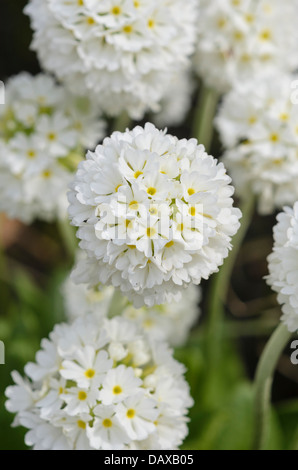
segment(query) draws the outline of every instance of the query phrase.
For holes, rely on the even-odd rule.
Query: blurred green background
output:
[[[234,272],[226,310],[226,324],[217,326],[222,330],[220,344],[213,345],[219,354],[216,370],[209,370],[205,357],[210,348],[204,322],[209,283],[204,283],[203,315],[198,329],[194,331],[187,346],[176,351],[176,357],[185,363],[188,369],[187,376],[196,403],[190,414],[190,433],[184,444],[184,449],[221,449],[244,450],[252,447],[254,421],[252,380],[257,362],[266,340],[279,320],[280,311],[275,297],[262,279],[267,273],[266,258],[272,247],[272,229],[275,217],[255,217],[240,254]],[[62,299],[60,291],[62,283],[73,263],[56,225],[36,223],[29,228],[15,221],[9,221],[1,214],[0,224],[0,340],[4,341],[6,349],[6,365],[0,365],[0,450],[24,449],[24,432],[19,428],[11,428],[12,417],[4,408],[4,389],[11,383],[10,372],[15,369],[22,372],[26,362],[33,360],[42,337],[47,336],[55,323],[64,320]],[[35,73],[40,70],[35,54],[28,50],[32,35],[28,20],[22,13],[26,0],[0,0],[0,79],[4,81],[12,75],[24,70]],[[279,363],[273,390],[274,405],[270,437],[267,444],[268,449],[291,449],[298,440],[298,369],[290,363],[288,350]],[[184,125],[174,131],[178,136],[189,137],[194,108]],[[216,138],[212,150],[213,156],[220,157],[221,150]]]

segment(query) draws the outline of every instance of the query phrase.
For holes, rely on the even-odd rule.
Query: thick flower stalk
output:
[[[45,69],[53,73],[73,91],[84,95],[89,91],[109,115],[117,115],[126,110],[132,118],[140,119],[147,110],[158,110],[160,101],[177,71],[185,66],[194,50],[196,34],[197,6],[196,0],[118,0],[72,0],[68,1],[54,0],[31,0],[24,11],[30,16],[34,33],[32,48],[37,52],[41,63]]]
[[[65,281],[63,288],[63,294],[66,314],[70,321],[80,317],[92,313],[101,319],[105,317],[112,318],[116,316],[121,316],[126,319],[130,319],[144,329],[148,335],[154,339],[167,341],[173,347],[181,346],[185,344],[191,329],[199,319],[200,311],[198,304],[201,299],[201,291],[199,287],[192,285],[183,291],[181,301],[150,307],[144,307],[136,309],[128,299],[119,292],[113,286],[90,288],[85,284],[76,285],[70,277]]]
[[[193,403],[189,393],[189,388],[183,376],[184,367],[173,359],[171,352],[164,343],[152,342],[136,327],[135,323],[119,318],[101,320],[91,315],[75,321],[72,325],[57,325],[49,338],[42,341],[42,349],[36,354],[36,363],[29,363],[25,369],[27,377],[24,381],[17,372],[12,373],[16,384],[6,390],[7,401],[6,406],[9,411],[17,413],[14,424],[23,426],[29,430],[25,440],[27,445],[39,450],[72,450],[161,449],[173,449],[180,445],[187,434],[187,410]]]
[[[295,104],[295,94],[292,87],[296,76],[286,75],[278,75],[272,80],[258,80],[241,84],[226,96],[216,121],[217,127],[226,150],[223,160],[231,174],[234,183],[240,197],[244,198],[253,193],[257,196],[259,212],[263,214],[269,214],[286,204],[292,205],[298,198],[298,188],[297,184],[298,172],[298,108]]]
[[[22,73],[8,81],[6,85],[6,104],[0,106],[0,210],[6,212],[11,217],[29,223],[38,218],[42,220],[51,220],[65,217],[67,209],[67,188],[77,164],[83,157],[85,147],[94,147],[103,136],[104,126],[102,121],[98,119],[98,112],[88,100],[79,100],[68,93],[60,86],[56,85],[51,77],[41,74],[34,77],[26,73]]]
[[[265,77],[269,80],[281,71],[292,72],[297,69],[298,65],[297,47],[298,37],[297,23],[298,19],[298,0],[239,0],[198,0],[199,12],[197,49],[194,61],[195,68],[207,85],[221,93],[227,92],[232,87],[248,78]]]
[[[146,124],[145,128],[139,127],[124,133],[116,132],[93,152],[88,152],[86,161],[80,163],[69,197],[70,204],[69,212],[73,225],[79,227],[77,235],[80,239],[80,246],[88,256],[79,263],[76,275],[76,282],[95,286],[100,283],[117,287],[138,307],[145,304],[149,306],[180,300],[183,289],[192,283],[199,284],[202,278],[207,279],[211,273],[216,272],[231,248],[231,237],[238,231],[241,212],[233,206],[231,179],[226,173],[224,166],[206,153],[203,146],[198,144],[196,139],[180,140],[157,129],[151,124]]]
[[[274,229],[274,243],[273,252],[269,255],[268,260],[269,275],[267,278],[267,282],[278,295],[278,300],[282,307],[283,315],[281,319],[286,325],[290,332],[294,332],[298,331],[298,203],[296,202],[293,209],[286,206],[283,212],[279,214],[277,218],[278,222]]]

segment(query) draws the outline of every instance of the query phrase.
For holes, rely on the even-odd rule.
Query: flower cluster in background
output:
[[[60,86],[56,85],[52,77],[41,74],[34,77],[26,73],[22,73],[8,81],[5,92],[7,104],[0,106],[0,210],[4,211],[11,217],[29,223],[38,218],[44,220],[53,220],[57,218],[64,218],[66,214],[67,202],[66,192],[78,162],[83,158],[85,147],[94,147],[104,134],[104,122],[98,118],[98,110],[88,100],[76,98],[68,93]]]
[[[219,268],[231,247],[231,237],[238,231],[241,212],[233,207],[231,179],[226,173],[224,166],[206,153],[203,146],[199,146],[196,140],[180,140],[157,129],[149,122],[144,128],[138,127],[124,133],[115,132],[93,151],[88,153],[85,161],[80,163],[69,197],[70,203],[69,212],[73,225],[79,227],[78,236],[81,240],[80,246],[89,256],[80,262],[75,278],[77,283],[87,283],[94,286],[99,283],[113,285],[118,288],[138,307],[144,305],[151,306],[180,299],[182,289],[191,283],[197,284]]]
[[[292,333],[298,330],[298,237],[298,203],[296,202],[293,209],[288,207],[285,211],[280,213],[277,218],[278,222],[274,229],[274,246],[272,254],[268,257],[269,271],[269,275],[267,281],[274,291],[278,292],[278,300],[282,307],[283,314],[282,319]]]
[[[222,142],[227,150],[223,156],[223,161],[229,170],[241,198],[245,198],[252,192],[257,195],[260,212],[264,214],[272,213],[276,208],[280,209],[285,204],[293,204],[298,198],[298,106],[293,103],[291,85],[296,77],[289,75],[278,75],[276,79],[270,82],[266,79],[241,83],[226,95],[216,121]]]
[[[151,342],[137,327],[135,323],[119,318],[100,320],[93,315],[76,320],[72,325],[60,325],[55,328],[49,339],[42,342],[42,350],[36,354],[36,363],[31,363],[26,366],[26,373],[30,380],[24,380],[15,372],[14,377],[16,385],[8,388],[6,394],[9,398],[6,404],[9,411],[17,413],[15,424],[25,426],[29,431],[26,436],[26,443],[37,450],[146,449],[173,449],[180,445],[187,433],[186,416],[187,410],[192,404],[187,384],[183,376],[184,368],[172,358],[171,351],[162,343]]]
[[[298,66],[297,46],[298,40],[297,20],[298,12],[298,0],[252,0],[198,0],[199,6],[198,36],[195,60],[195,68],[207,85],[223,93],[244,80],[265,77],[269,82],[277,71],[290,72],[296,70]]]
[[[147,109],[158,111],[160,102],[167,90],[177,69],[182,69],[188,66],[190,56],[194,49],[196,33],[195,25],[197,18],[197,0],[137,0],[106,0],[99,2],[95,0],[73,0],[65,2],[58,0],[31,0],[25,10],[32,20],[32,26],[35,33],[32,45],[45,69],[53,73],[75,93],[85,95],[89,91],[103,109],[110,115],[116,115],[125,110],[135,119],[141,118]]]
[[[96,288],[91,289],[85,284],[76,285],[70,277],[65,282],[63,290],[66,314],[70,321],[79,317],[92,313],[97,317],[101,319],[105,317],[112,318],[116,316],[121,316],[126,319],[132,320],[149,335],[152,339],[163,340],[167,341],[172,347],[182,346],[186,343],[191,329],[197,323],[200,313],[198,305],[201,299],[201,291],[199,287],[191,285],[183,291],[180,302],[175,302],[136,309],[127,298],[122,295],[113,286],[105,287],[99,286]]]

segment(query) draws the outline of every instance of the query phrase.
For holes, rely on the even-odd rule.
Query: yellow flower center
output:
[[[193,196],[191,195],[195,194],[195,190],[193,188],[189,188],[188,191],[189,196]]]
[[[112,9],[112,14],[118,16],[116,15],[120,15],[122,10],[121,9],[119,6],[114,6]]]
[[[36,156],[36,152],[34,150],[30,150],[27,152],[27,156],[31,159],[35,158]]]
[[[135,414],[135,410],[133,409],[128,409],[126,415],[129,419],[130,419],[134,418]]]
[[[155,27],[155,21],[153,19],[149,19],[148,22],[148,27],[151,29]]]
[[[248,23],[252,23],[254,20],[254,15],[250,14],[246,14],[245,18]]]
[[[152,187],[150,187],[147,189],[147,193],[152,196],[155,195],[156,191],[157,191],[156,188]]]
[[[85,372],[85,376],[90,379],[94,377],[95,373],[95,370],[93,369],[89,369]]]
[[[156,229],[151,227],[149,228],[147,228],[146,234],[147,232],[147,237],[151,238],[152,237],[156,234]]]
[[[241,31],[235,31],[234,36],[235,40],[239,41],[242,40],[244,35],[243,34]]]
[[[193,206],[189,209],[189,213],[191,216],[195,216],[196,212],[195,206],[194,208]]]
[[[218,18],[217,25],[219,29],[220,27],[220,29],[225,27],[227,22],[225,18],[220,18],[219,20]]]
[[[102,421],[102,425],[106,428],[108,428],[112,427],[112,421],[109,419],[105,419]]]
[[[132,33],[133,29],[134,28],[130,25],[127,25],[123,27],[123,31],[128,34]]]
[[[136,179],[141,175],[144,173],[140,171],[136,171],[134,174],[134,178]]]
[[[81,401],[83,401],[87,399],[87,393],[84,391],[79,391],[78,394],[78,399]]]
[[[149,213],[152,215],[157,215],[158,213],[158,209],[155,207],[153,207],[149,209]]]
[[[113,394],[118,395],[122,393],[122,389],[119,385],[115,385],[117,386],[114,386],[113,390]]]
[[[79,420],[77,422],[78,427],[81,429],[85,430],[86,428],[86,423],[84,422],[85,421]]]
[[[42,176],[46,179],[50,178],[52,176],[52,172],[49,170],[45,170],[42,174]]]
[[[249,119],[249,123],[252,125],[256,123],[257,121],[257,120],[256,116],[251,116]]]
[[[48,139],[52,141],[54,141],[56,138],[56,134],[54,133],[49,133],[48,135]]]
[[[274,133],[270,136],[270,140],[273,142],[278,142],[279,140],[279,135],[275,133]]]
[[[165,246],[167,247],[165,248],[169,248],[173,246],[174,245],[174,241],[172,241],[168,242]]]
[[[272,35],[271,31],[267,29],[265,30],[263,30],[260,34],[260,39],[266,41],[271,39]]]
[[[137,201],[131,201],[129,204],[129,208],[132,210],[138,210],[138,206],[139,206]]]

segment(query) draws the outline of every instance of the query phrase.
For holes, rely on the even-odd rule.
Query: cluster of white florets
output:
[[[298,203],[296,202],[293,208],[285,208],[284,212],[280,213],[277,218],[278,222],[274,229],[274,245],[272,254],[268,257],[269,269],[269,274],[267,281],[274,291],[278,292],[278,300],[281,305],[283,313],[282,320],[287,326],[290,332],[298,331]]]
[[[297,0],[232,0],[198,0],[199,6],[199,20],[197,26],[198,31],[197,52],[195,58],[195,66],[199,74],[208,85],[220,92],[225,92],[235,85],[249,78],[265,76],[270,81],[278,71],[291,72],[297,69],[298,65],[297,45],[298,41],[298,31],[297,27],[298,15],[298,4]]]
[[[188,409],[192,404],[187,383],[183,378],[184,368],[172,358],[171,351],[162,343],[151,342],[137,327],[135,323],[119,318],[101,320],[90,315],[75,321],[72,325],[57,325],[48,340],[42,340],[42,349],[36,354],[36,363],[29,363],[25,369],[28,379],[23,380],[15,371],[13,375],[16,385],[9,387],[6,391],[7,399],[6,406],[9,411],[17,413],[14,425],[22,425],[29,430],[26,436],[26,443],[37,450],[146,449],[173,449],[181,444],[187,433],[186,416]]]
[[[84,94],[89,90],[108,114],[115,115],[125,110],[134,118],[140,118],[147,109],[157,110],[161,100],[177,70],[184,67],[193,51],[196,37],[197,4],[196,0],[114,0],[106,0],[99,2],[95,0],[31,0],[25,10],[32,20],[32,27],[35,32],[32,48],[37,51],[41,64],[48,70],[52,72],[74,92]]]
[[[182,346],[187,340],[190,330],[198,320],[200,314],[199,303],[201,299],[201,291],[199,287],[191,285],[183,291],[181,301],[174,302],[151,307],[144,307],[137,309],[133,306],[131,302],[112,286],[105,287],[99,286],[90,289],[86,284],[76,285],[70,277],[64,283],[63,290],[65,309],[68,319],[71,320],[93,313],[96,317],[101,319],[105,317],[110,318],[117,316],[134,321],[138,325],[153,339],[158,340],[166,340],[172,347]]]
[[[82,158],[86,147],[94,147],[103,136],[103,122],[98,119],[98,113],[88,100],[78,99],[70,95],[61,87],[56,85],[51,77],[41,74],[35,77],[26,73],[22,73],[8,81],[5,88],[5,105],[0,105],[0,210],[5,211],[10,217],[17,218],[27,223],[37,218],[45,220],[51,220],[57,217],[65,217],[67,204],[66,192],[77,164]]]
[[[80,246],[88,256],[79,263],[75,278],[76,282],[95,286],[99,283],[116,286],[137,306],[159,304],[180,299],[181,291],[191,283],[199,284],[202,278],[207,278],[219,268],[231,247],[231,238],[239,228],[240,210],[233,207],[233,188],[223,165],[207,154],[203,146],[198,144],[196,139],[180,140],[157,129],[151,124],[146,124],[145,128],[139,127],[124,133],[116,132],[93,152],[88,152],[86,161],[80,163],[69,197],[70,203],[69,213],[73,224],[79,228],[77,234],[80,239]]]
[[[298,107],[295,103],[295,92],[293,85],[297,77],[289,75],[279,75],[273,80],[257,80],[242,84],[237,87],[226,96],[216,121],[222,141],[226,149],[223,160],[229,171],[240,197],[244,198],[252,192],[258,197],[259,211],[263,214],[272,213],[275,208],[281,208],[286,204],[292,205],[298,198]]]

